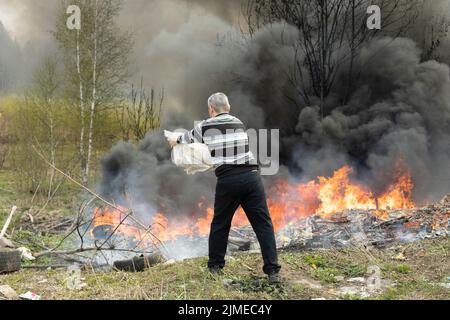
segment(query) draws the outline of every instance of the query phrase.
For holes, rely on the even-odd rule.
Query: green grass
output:
[[[404,274],[408,274],[412,272],[412,267],[407,264],[400,264],[395,267],[395,271],[398,273]]]
[[[311,272],[311,275],[315,278],[326,284],[335,283],[337,282],[336,278],[339,274],[339,270],[331,268],[317,268]]]
[[[367,266],[361,265],[351,264],[347,266],[344,266],[343,270],[343,274],[347,277],[351,278],[365,276],[367,272]]]
[[[304,261],[312,267],[316,269],[317,268],[322,268],[326,267],[328,263],[326,259],[323,256],[319,255],[307,255],[304,257]]]
[[[383,265],[382,270],[385,275],[386,275],[390,274],[391,276],[394,275],[394,276],[400,274],[406,275],[412,272],[412,268],[409,264],[403,263],[396,263],[388,262]]]
[[[381,300],[404,300],[415,299],[426,300],[441,299],[448,300],[450,296],[449,290],[442,287],[436,284],[432,283],[425,279],[415,279],[411,280],[406,280],[402,281],[394,288],[390,288],[378,298]]]
[[[193,259],[169,265],[159,265],[141,273],[105,272],[94,272],[90,269],[83,270],[81,276],[87,287],[80,291],[67,289],[66,283],[68,274],[63,270],[49,271],[23,270],[17,273],[6,275],[0,275],[0,282],[9,285],[19,292],[33,291],[48,299],[190,299],[198,300],[207,299],[307,299],[319,298],[358,300],[363,298],[356,295],[339,296],[338,291],[339,287],[348,284],[336,281],[336,275],[345,275],[350,276],[361,275],[365,264],[369,265],[374,262],[362,255],[359,249],[351,250],[331,250],[317,254],[309,252],[282,252],[279,257],[283,267],[284,284],[280,286],[270,286],[261,270],[262,266],[261,257],[257,255],[241,254],[228,261],[223,275],[213,276],[206,271],[206,258]],[[390,270],[383,275],[383,279],[395,283],[371,298],[388,300],[409,299],[446,299],[450,297],[448,290],[437,285],[435,280],[424,274],[429,268],[437,279],[443,279],[449,274],[449,256],[436,255],[432,248],[447,245],[450,239],[440,239],[419,244],[429,248],[421,259],[439,258],[441,263],[424,265],[424,260],[411,261],[411,265],[390,263],[391,255],[381,250],[372,250],[370,254]],[[313,290],[297,281],[301,279],[316,279],[323,285],[323,289]],[[353,264],[342,267],[332,267],[348,260],[354,258]],[[313,267],[317,262],[321,267]],[[446,264],[442,265],[442,258]]]

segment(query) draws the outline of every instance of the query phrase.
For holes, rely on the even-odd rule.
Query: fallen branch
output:
[[[54,251],[50,250],[39,253],[34,254],[34,257],[38,258],[46,256],[56,256],[71,255],[88,252],[109,251],[125,252],[139,254],[143,254],[147,252],[132,250],[126,249],[108,248],[104,249],[106,248],[90,247],[92,248],[81,248],[73,250],[61,251]]]
[[[10,214],[5,223],[0,234],[0,239],[2,239],[5,235],[8,228],[17,209],[16,205],[15,207],[14,205],[10,213]]]
[[[3,192],[11,194],[12,194],[16,193],[13,191],[1,188],[0,187],[0,191]]]
[[[33,144],[32,147],[34,150],[42,159],[48,165],[73,183],[75,184],[86,191],[94,196],[109,206],[125,214],[124,210],[118,207],[112,203],[103,198],[99,195],[88,188],[61,170],[48,161],[37,149]]]
[[[110,207],[115,209],[120,212],[120,213],[125,214],[129,213],[129,211],[119,207],[107,200],[102,197],[67,174],[55,166],[44,157],[37,149],[33,144],[32,147],[39,157],[41,157],[43,161],[53,169],[55,170],[66,178],[70,181],[78,186],[95,197],[96,198]],[[130,215],[129,218],[139,225],[140,226],[145,229],[147,229],[147,227],[134,217]]]
[[[25,265],[21,267],[24,269],[36,269],[40,270],[53,269],[63,269],[68,267],[68,265],[56,264],[58,265]]]

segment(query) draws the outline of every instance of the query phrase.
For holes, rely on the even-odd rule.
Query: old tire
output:
[[[114,262],[114,268],[119,271],[130,272],[142,272],[151,267],[161,263],[163,263],[167,260],[160,253],[156,253],[151,255],[145,256],[136,257],[130,260],[118,261]]]
[[[2,249],[0,249],[0,274],[2,273],[6,273],[15,272],[21,269],[21,252],[16,250]]]

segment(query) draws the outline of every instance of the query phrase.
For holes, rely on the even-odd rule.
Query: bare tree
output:
[[[383,34],[397,36],[405,32],[413,20],[418,9],[417,4],[420,0],[381,0],[377,1],[357,0],[249,0],[245,9],[248,27],[251,34],[263,26],[275,22],[284,21],[297,27],[299,31],[299,37],[294,49],[297,53],[296,69],[292,71],[292,82],[306,104],[311,104],[313,98],[318,98],[322,115],[326,115],[325,102],[332,89],[337,75],[341,70],[342,66],[348,66],[348,88],[343,103],[348,99],[353,87],[353,79],[355,75],[354,60],[360,47],[368,40],[381,32],[377,30],[369,30],[366,26],[368,5],[378,4],[383,12]],[[311,87],[305,87],[304,83],[311,83]],[[309,81],[305,81],[306,76]]]
[[[0,169],[3,169],[9,156],[11,152],[12,136],[10,126],[11,128],[11,116],[4,113],[3,106],[3,102],[0,98],[0,154]]]
[[[137,140],[142,140],[148,132],[159,127],[162,110],[162,106],[164,101],[164,89],[157,95],[156,90],[152,87],[149,93],[145,90],[142,78],[141,80],[140,89],[136,89],[133,84],[131,90],[130,101],[126,101],[120,109],[117,109],[117,117],[119,120],[122,131],[122,138],[129,141],[132,137]]]
[[[50,160],[53,165],[56,165],[56,152],[58,147],[60,136],[56,135],[56,127],[58,119],[57,118],[57,112],[55,104],[57,92],[59,88],[57,73],[57,66],[55,62],[52,58],[48,57],[44,60],[43,66],[35,72],[34,79],[34,99],[36,106],[41,111],[37,113],[37,116],[40,121],[48,130],[48,140],[47,140],[50,153]],[[48,192],[48,196],[50,199],[52,193],[53,181],[55,177],[55,171],[51,169],[50,174]]]
[[[68,141],[73,138],[70,126],[71,119],[68,115],[68,109],[63,102],[61,80],[57,59],[53,55],[45,58],[40,67],[35,70],[33,75],[32,84],[17,107],[19,110],[13,120],[11,125],[14,129],[16,141],[13,155],[14,159],[13,166],[18,172],[23,186],[34,192],[39,189],[41,193],[45,192],[48,200],[54,197],[61,184],[62,180],[57,178],[53,169],[41,166],[37,163],[36,158],[29,150],[30,144],[39,143],[53,165],[60,165],[67,169],[72,161],[65,154],[64,149]]]
[[[441,1],[423,0],[423,4],[421,7],[421,12],[414,26],[408,31],[407,36],[415,40],[422,50],[422,60],[424,61],[432,59],[441,60],[442,58],[448,62],[447,57],[443,55],[440,49],[445,42],[449,33],[450,21],[450,17],[449,13],[450,5],[448,1]]]

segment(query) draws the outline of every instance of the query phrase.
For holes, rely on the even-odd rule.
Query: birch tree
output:
[[[77,34],[76,39],[76,68],[78,77],[79,99],[80,124],[80,126],[79,152],[82,172],[86,166],[85,153],[85,112],[84,95],[83,78],[82,80],[81,67],[80,44],[80,30],[77,30],[76,33]]]
[[[122,32],[115,21],[121,10],[123,3],[119,0],[75,0],[69,4],[79,6],[81,10],[81,30],[69,30],[66,26],[66,9],[69,3],[64,1],[61,10],[61,15],[54,34],[65,57],[65,66],[68,83],[67,94],[79,111],[80,122],[79,147],[82,183],[87,184],[90,176],[96,139],[96,122],[103,111],[113,108],[122,95],[123,86],[129,76],[129,65],[133,44],[133,36],[128,32]]]
[[[99,34],[98,29],[100,20],[99,13],[99,5],[98,0],[95,0],[93,24],[94,24],[93,36],[93,40],[94,46],[92,56],[92,90],[91,105],[89,121],[88,144],[88,148],[86,162],[82,178],[83,183],[87,184],[89,176],[90,170],[90,163],[92,155],[93,141],[93,135],[95,114],[97,105],[97,85],[98,47]],[[107,23],[110,21],[105,21],[103,22]]]

